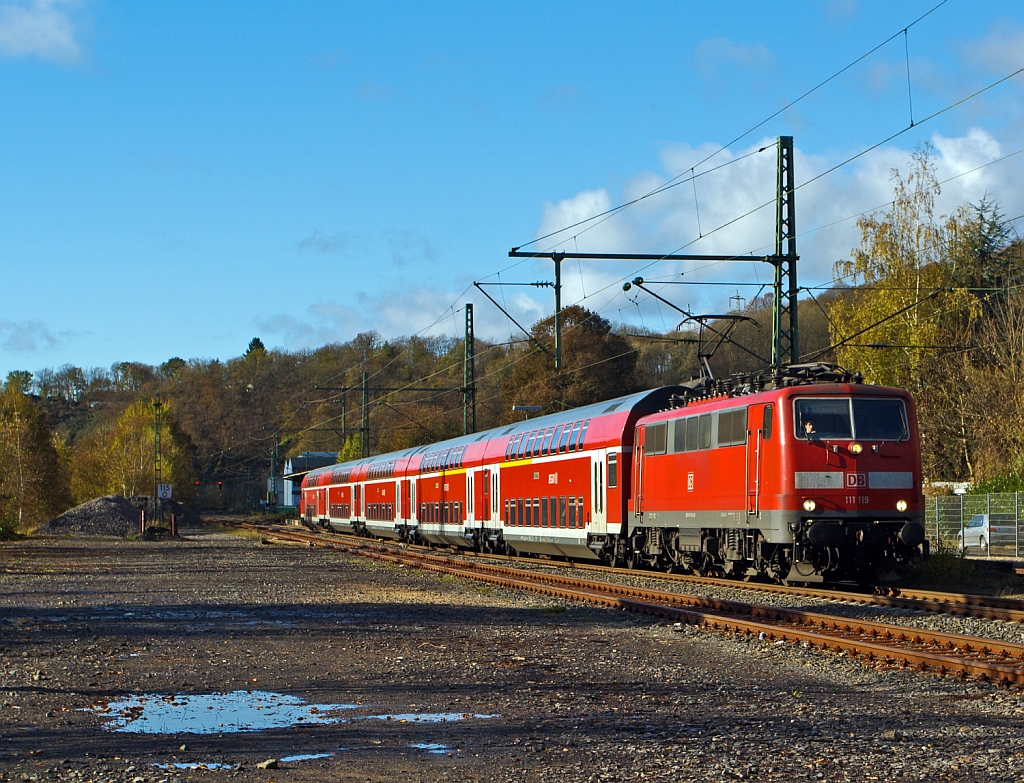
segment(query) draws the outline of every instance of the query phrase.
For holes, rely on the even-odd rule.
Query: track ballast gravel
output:
[[[1020,644],[1024,644],[1024,623],[959,616],[935,612],[923,612],[905,608],[856,603],[758,590],[756,584],[745,586],[739,582],[735,587],[662,578],[656,574],[630,570],[598,571],[552,564],[545,561],[521,558],[513,562],[494,560],[495,564],[569,577],[597,581],[604,581],[629,586],[752,604],[801,610],[850,619],[884,623],[943,633],[970,636]]]
[[[844,656],[653,622],[650,618],[549,600],[304,547],[261,545],[256,537],[192,530],[183,541],[34,540],[0,547],[0,780],[150,783],[229,778],[247,781],[535,781],[918,780],[1019,780],[1024,772],[1024,699],[1019,692],[868,666]],[[499,715],[494,719],[428,724],[364,720],[237,734],[123,734],[105,730],[103,716],[83,709],[131,694],[205,694],[257,688],[322,704],[359,704],[356,714],[439,712]],[[229,770],[160,770],[154,763],[240,764]],[[280,763],[276,771],[256,768],[264,760],[322,752],[332,757]]]

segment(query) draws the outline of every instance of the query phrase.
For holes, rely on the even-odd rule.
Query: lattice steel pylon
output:
[[[476,398],[474,312],[472,303],[466,303],[465,308],[464,375],[463,383],[464,421],[464,435],[476,432]]]
[[[797,297],[798,293],[797,268],[794,165],[792,136],[781,136],[778,141],[776,233],[775,255],[774,259],[772,368],[777,369],[782,365],[799,362]]]

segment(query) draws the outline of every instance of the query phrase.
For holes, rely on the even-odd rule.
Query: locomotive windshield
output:
[[[794,425],[795,435],[800,438],[826,440],[830,439],[903,440],[909,436],[905,406],[902,400],[889,398],[802,398],[794,400]]]

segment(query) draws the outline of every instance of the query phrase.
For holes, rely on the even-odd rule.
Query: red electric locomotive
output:
[[[774,375],[662,388],[428,446],[313,471],[302,483],[305,521],[371,535],[469,547],[485,551],[548,554],[636,567],[775,578],[793,582],[890,580],[896,567],[917,554],[926,555],[918,434],[913,399],[906,391],[868,385],[830,365],[792,366]]]

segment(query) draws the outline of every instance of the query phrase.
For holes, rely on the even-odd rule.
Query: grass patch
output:
[[[544,615],[550,618],[556,617],[565,612],[567,608],[563,605],[555,604],[544,607],[543,610]]]

